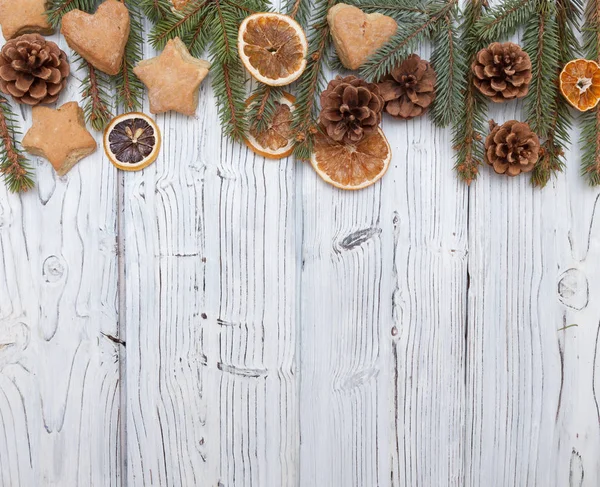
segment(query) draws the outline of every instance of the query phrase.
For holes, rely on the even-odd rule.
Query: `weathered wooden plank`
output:
[[[470,210],[469,300],[466,441],[466,485],[507,486],[535,485],[554,486],[596,486],[600,477],[600,441],[598,335],[600,328],[600,308],[594,298],[600,291],[600,234],[598,204],[600,191],[586,187],[579,173],[579,155],[576,150],[567,153],[568,170],[542,190],[531,188],[527,177],[507,179],[484,170],[481,178],[472,188]],[[521,116],[514,107],[494,114],[498,123]]]
[[[7,193],[4,185],[0,183],[0,485],[9,487],[57,485],[120,486],[120,437],[119,345],[110,339],[118,336],[116,204],[117,184],[116,172],[100,151],[80,162],[66,177],[58,178],[46,160],[33,158],[37,176],[37,188],[30,193],[18,196]],[[61,102],[78,98],[78,82],[72,78]],[[31,125],[31,111],[23,109],[25,131]]]
[[[451,170],[451,151],[448,131],[435,130],[427,119],[407,122],[388,120],[383,123],[394,154],[393,165],[381,183],[356,193],[338,191],[322,183],[307,165],[302,173],[303,199],[301,380],[300,411],[302,442],[300,464],[300,485],[367,486],[462,485],[462,441],[464,401],[464,339],[466,287],[466,190],[456,182]]]
[[[128,477],[130,485],[289,486],[296,484],[298,429],[295,366],[296,342],[296,304],[295,171],[293,161],[269,162],[253,156],[246,148],[223,139],[209,79],[203,84],[197,118],[188,118],[174,114],[156,117],[164,135],[164,147],[158,161],[142,173],[126,175],[124,204],[125,290],[128,351],[127,370],[128,406]]]

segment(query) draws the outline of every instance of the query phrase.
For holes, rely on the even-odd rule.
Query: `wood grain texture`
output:
[[[599,190],[586,187],[579,174],[577,150],[567,154],[568,169],[542,191],[531,188],[526,178],[506,179],[485,175],[471,190],[469,238],[469,262],[470,284],[469,295],[466,444],[467,486],[597,486],[600,478],[600,442],[598,334],[600,327],[600,309],[598,305],[600,252]],[[493,115],[498,123],[520,116],[518,106]]]
[[[119,345],[109,338],[118,336],[116,208],[116,172],[98,151],[94,156],[84,159],[66,177],[58,178],[49,163],[39,158],[31,158],[37,173],[37,188],[29,193],[21,195],[8,194],[2,183],[0,190],[0,485],[7,487],[52,486],[120,486],[120,455],[119,424],[120,420]],[[71,78],[68,90],[61,97],[61,101],[78,99],[78,82]],[[24,131],[31,125],[31,110],[21,110]]]
[[[165,137],[161,158],[142,173],[126,175],[123,204],[126,289],[128,423],[127,428],[127,460],[129,485],[200,486],[296,486],[298,443],[296,360],[296,277],[295,170],[293,160],[273,162],[258,158],[241,145],[231,143],[222,136],[209,78],[202,86],[196,119],[173,114],[156,117]]]
[[[466,189],[455,180],[450,168],[451,153],[448,132],[434,129],[428,119],[406,122],[385,120],[385,130],[395,155],[390,169],[383,181],[368,189],[354,193],[340,191],[324,184],[307,165],[302,172],[303,198],[300,419],[301,427],[300,485],[355,486],[463,485],[462,448],[464,389],[464,338],[466,291],[466,251],[467,209]]]

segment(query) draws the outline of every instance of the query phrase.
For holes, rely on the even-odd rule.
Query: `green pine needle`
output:
[[[590,185],[595,186],[600,185],[600,108],[596,107],[582,115],[580,144],[582,148],[581,174],[587,181]],[[584,12],[583,39],[583,50],[584,54],[587,59],[600,60],[600,2],[597,0],[588,0],[586,4]]]
[[[125,5],[129,8],[131,25],[129,38],[126,46],[120,73],[115,77],[115,81],[117,92],[117,105],[127,112],[140,111],[143,103],[144,86],[134,73],[133,68],[143,59],[143,29],[141,13],[133,0],[126,0]]]
[[[437,75],[436,90],[436,97],[431,110],[432,119],[436,125],[443,127],[448,125],[459,117],[462,103],[462,94],[465,88],[465,81],[466,63],[464,59],[464,51],[460,48],[459,34],[457,26],[458,8],[457,6],[444,17],[438,32],[434,35],[434,51],[431,59],[431,63]]]
[[[34,187],[33,170],[30,164],[25,157],[17,139],[17,135],[19,134],[17,118],[9,102],[4,96],[0,96],[0,172],[4,177],[5,184],[12,193],[25,192]]]
[[[455,121],[453,128],[453,143],[456,151],[455,162],[455,169],[459,179],[468,184],[477,179],[479,172],[479,167],[483,162],[484,157],[483,136],[486,126],[487,105],[483,97],[473,85],[473,74],[470,68],[471,63],[482,44],[475,36],[475,26],[483,13],[484,5],[484,0],[474,0],[468,3],[463,13],[462,31],[460,43],[464,48],[463,64],[459,66],[457,77],[463,77],[466,81],[462,94],[462,100],[461,109]]]
[[[474,27],[474,36],[485,43],[500,41],[513,35],[519,26],[526,24],[529,19],[535,10],[537,0],[505,0],[499,5],[491,10],[483,16],[479,18]]]
[[[94,11],[98,3],[98,0],[48,0],[46,15],[50,24],[55,28],[59,27],[63,16],[72,10],[79,9],[88,12]]]
[[[426,14],[422,22],[414,23],[399,23],[397,32],[388,43],[374,54],[360,69],[362,77],[370,81],[378,81],[390,72],[411,53],[416,50],[417,46],[425,40],[433,36],[440,29],[440,25],[445,22],[446,17],[456,8],[457,0],[440,1],[434,0],[427,4]]]
[[[297,143],[294,154],[301,160],[309,160],[313,148],[314,136],[317,132],[318,104],[317,98],[325,84],[323,69],[325,65],[330,39],[330,32],[327,20],[327,14],[330,8],[336,4],[339,0],[317,0],[313,6],[313,15],[310,22],[312,28],[309,32],[309,48],[307,66],[299,80],[292,127],[297,134]]]
[[[171,0],[138,0],[139,7],[146,17],[147,17],[154,23],[166,19],[172,12],[173,5]]]
[[[77,69],[87,74],[82,82],[81,91],[83,98],[83,108],[86,120],[96,131],[103,131],[106,126],[113,116],[111,109],[111,88],[110,78],[105,74],[97,70],[83,58],[76,56],[75,61],[79,67]]]

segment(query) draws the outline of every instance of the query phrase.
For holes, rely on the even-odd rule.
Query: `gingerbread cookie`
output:
[[[78,161],[94,152],[97,146],[94,138],[86,128],[83,111],[76,102],[69,102],[57,109],[38,106],[33,108],[33,122],[32,126],[23,139],[22,144],[26,151],[34,155],[40,156],[49,160],[59,176],[65,175]]]
[[[178,10],[183,10],[187,5],[190,1],[191,0],[172,0],[172,3],[175,9]]]
[[[110,75],[115,75],[119,73],[130,31],[130,18],[128,8],[122,3],[116,0],[106,0],[98,8],[95,14],[89,14],[79,10],[73,10],[64,15],[62,22],[61,32],[65,37],[69,47],[79,54],[97,69]]]
[[[341,3],[336,5],[329,10],[327,18],[333,40],[338,56],[345,67],[354,70],[359,68],[366,60],[387,43],[396,32],[398,27],[396,21],[392,18],[379,13],[367,14],[356,7]]]
[[[200,85],[209,72],[210,62],[192,57],[184,44],[178,37],[169,42],[160,56],[147,60],[142,61],[134,68],[134,72],[147,87],[149,91],[150,111],[155,114],[163,113],[172,110],[190,116],[194,115],[198,104],[198,94]]]
[[[0,0],[0,24],[2,28],[2,32],[5,39],[9,40],[26,33],[39,33],[45,35],[50,35],[55,31],[49,23],[45,14],[47,0]]]

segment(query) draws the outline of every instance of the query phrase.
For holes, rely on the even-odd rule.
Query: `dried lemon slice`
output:
[[[370,186],[382,178],[389,168],[391,157],[391,148],[382,130],[380,129],[375,133],[367,137],[355,145],[346,145],[334,141],[322,133],[318,133],[315,138],[314,149],[311,159],[312,166],[322,179],[332,185],[345,190],[357,190]]]
[[[292,115],[294,111],[294,105],[295,99],[290,93],[283,93],[282,97],[276,104],[276,109],[272,120],[267,129],[260,132],[255,129],[251,128],[246,137],[246,143],[253,152],[267,158],[274,159],[281,159],[290,156],[294,149],[295,142],[292,129]],[[248,107],[253,100],[254,96],[247,100]]]
[[[272,86],[282,86],[287,85],[299,78],[306,66],[306,59],[308,48],[308,43],[304,32],[299,24],[289,16],[275,13],[258,13],[249,16],[241,24],[238,35],[238,49],[241,60],[252,76],[262,83]]]
[[[117,117],[111,121],[104,134],[104,145],[105,151],[113,165],[122,170],[129,171],[137,171],[146,167],[156,160],[161,146],[161,138],[159,129],[153,119],[142,113],[132,112]]]

